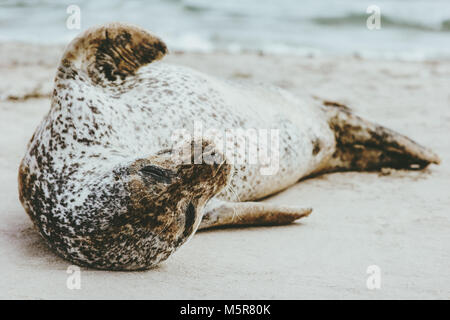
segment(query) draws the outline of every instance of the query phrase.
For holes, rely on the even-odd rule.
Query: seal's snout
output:
[[[194,190],[200,190],[211,197],[221,191],[228,183],[231,177],[231,166],[221,151],[216,146],[213,142],[207,139],[203,139],[201,142],[193,141],[190,142],[190,152],[184,160],[180,170],[184,181]]]

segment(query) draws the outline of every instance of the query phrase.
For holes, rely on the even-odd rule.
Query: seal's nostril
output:
[[[184,237],[186,237],[190,235],[192,233],[193,227],[195,220],[195,208],[191,201],[187,207],[185,214],[185,228],[183,234]]]

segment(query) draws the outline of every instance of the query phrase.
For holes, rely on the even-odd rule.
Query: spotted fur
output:
[[[270,87],[252,87],[220,80],[184,67],[165,64],[159,61],[167,52],[166,46],[160,39],[136,27],[119,24],[110,24],[88,30],[69,44],[57,71],[50,110],[34,133],[19,169],[19,193],[22,204],[44,239],[60,255],[80,265],[113,270],[136,270],[149,268],[166,259],[197,230],[205,213],[210,226],[221,219],[210,214],[215,210],[210,204],[228,202],[256,200],[284,189],[303,177],[343,166],[347,154],[339,156],[337,146],[345,144],[345,120],[320,108],[309,106],[282,90]],[[238,136],[229,144],[236,147],[225,154],[234,158],[235,163],[181,164],[173,161],[170,151],[176,147],[172,138],[173,130],[182,128],[192,133],[195,121],[201,122],[204,128],[215,128],[222,132],[228,129],[279,129],[280,144],[279,169],[275,175],[263,175],[260,170],[265,164],[250,164],[239,150],[244,141]],[[217,148],[217,135],[205,136],[202,150]],[[254,216],[261,222],[274,222],[273,216],[264,216],[260,205]],[[286,207],[280,221],[290,222],[292,210]],[[341,161],[329,167],[333,158]],[[263,147],[257,146],[259,151],[267,152]]]

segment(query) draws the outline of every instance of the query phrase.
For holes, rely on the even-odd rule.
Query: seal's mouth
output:
[[[189,203],[186,209],[185,216],[185,224],[184,228],[183,237],[187,237],[190,236],[193,231],[193,227],[195,222],[196,215],[196,211],[195,207],[192,202],[189,202]]]

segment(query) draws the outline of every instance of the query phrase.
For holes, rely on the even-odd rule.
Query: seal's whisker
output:
[[[236,192],[231,185],[230,183],[228,186],[227,184],[227,191],[229,191],[234,195],[237,202],[241,202],[239,197]],[[233,208],[233,221],[236,216],[239,220],[240,218],[239,213],[237,211],[235,207],[231,207]]]
[[[226,161],[226,159],[224,159],[220,164],[213,177],[215,177],[218,173],[223,165]]]
[[[230,184],[226,186],[226,191],[227,191],[231,192],[234,196],[235,199],[233,199],[237,202],[241,202],[240,198],[239,197],[231,185],[232,184]]]

